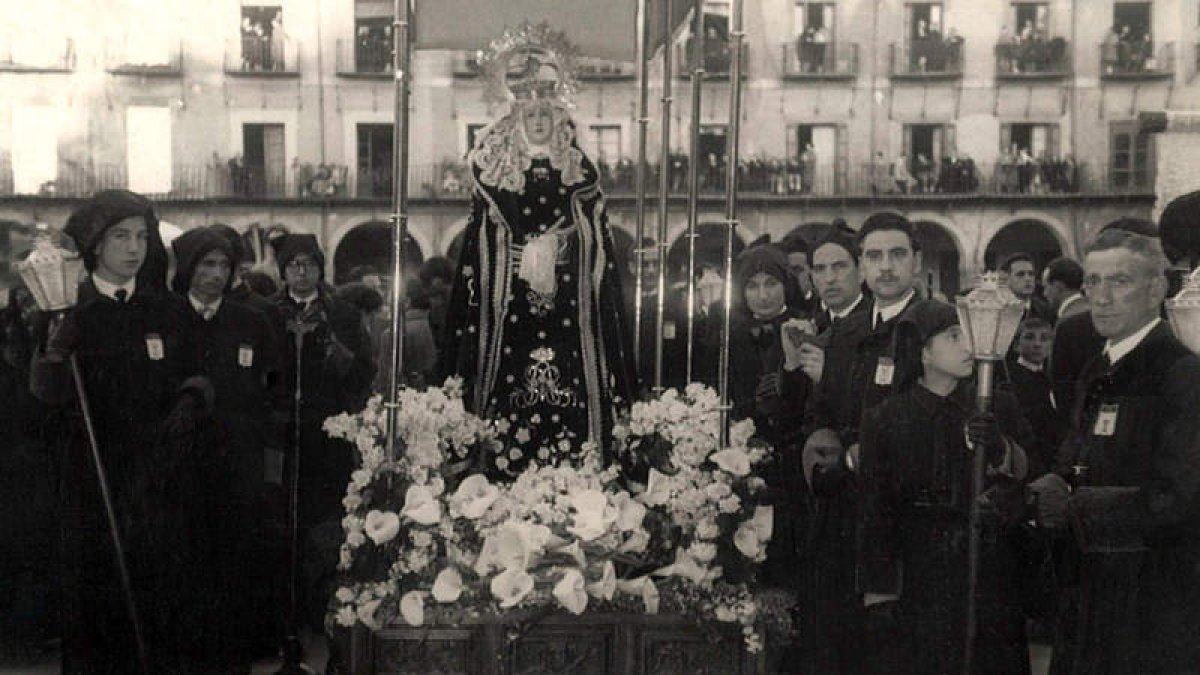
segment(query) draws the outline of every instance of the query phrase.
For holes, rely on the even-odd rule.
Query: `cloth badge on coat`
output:
[[[238,363],[241,368],[250,368],[253,364],[254,354],[253,347],[247,344],[243,344],[239,346],[238,353]]]
[[[893,359],[889,357],[880,357],[878,361],[875,376],[875,384],[879,386],[891,386],[894,380],[895,366]]]
[[[157,361],[162,360],[165,356],[165,348],[161,336],[156,333],[151,333],[146,335],[145,339],[149,360]]]

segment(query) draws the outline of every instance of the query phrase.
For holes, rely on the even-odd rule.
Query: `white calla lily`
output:
[[[534,578],[522,569],[509,569],[494,577],[490,585],[491,592],[500,602],[500,607],[506,609],[517,605],[534,589]]]
[[[441,507],[431,488],[427,486],[413,485],[406,491],[404,505],[401,512],[402,515],[422,525],[434,525],[441,519]]]
[[[553,595],[565,609],[576,615],[582,614],[587,607],[588,599],[583,575],[576,569],[569,569],[553,589]]]
[[[427,594],[423,591],[413,590],[404,594],[400,600],[399,607],[401,615],[410,626],[418,627],[424,624],[424,596]]]
[[[474,520],[482,517],[496,500],[500,493],[498,488],[490,483],[483,474],[475,474],[464,479],[455,492],[454,499],[460,513],[466,518]]]
[[[365,534],[377,545],[382,545],[394,539],[400,530],[400,519],[396,512],[373,510],[366,515],[364,526]]]
[[[749,474],[751,470],[751,464],[749,456],[743,449],[730,447],[714,453],[709,458],[722,469],[736,477],[743,477]]]
[[[598,580],[587,584],[587,592],[595,598],[611,601],[615,593],[617,580],[616,577],[615,567],[612,561],[606,561],[603,568],[602,577]]]
[[[461,574],[453,567],[447,567],[441,571],[435,579],[432,589],[432,595],[435,601],[445,604],[457,601],[461,595],[463,588],[463,580]]]

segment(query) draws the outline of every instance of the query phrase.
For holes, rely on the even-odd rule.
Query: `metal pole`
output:
[[[98,480],[109,531],[112,541],[126,606],[133,629],[138,659],[141,671],[145,675],[150,675],[148,655],[141,622],[134,595],[125,552],[113,503],[110,486],[99,448],[98,440],[81,369],[76,353],[72,353],[69,358],[70,366]]]
[[[743,0],[732,0],[731,15],[731,72],[729,129],[727,134],[726,183],[726,229],[722,326],[719,362],[719,386],[721,401],[721,447],[727,447],[729,440],[730,404],[729,388],[730,336],[733,286],[732,279],[734,234],[737,223],[738,163],[739,153],[740,123],[742,107],[742,57],[744,36],[743,17]]]
[[[692,66],[691,83],[692,90],[690,143],[689,184],[687,212],[688,228],[687,344],[686,382],[690,383],[693,379],[696,299],[696,248],[698,217],[699,177],[699,149],[703,80],[705,75],[704,60],[704,49],[703,0],[693,0]]]
[[[671,34],[671,19],[673,12],[673,0],[663,0],[664,41],[663,50],[662,134],[661,139],[658,231],[657,242],[659,257],[657,280],[656,335],[654,381],[654,389],[656,393],[663,391],[663,375],[666,275],[670,179],[670,137],[672,98],[672,81],[673,72]]]
[[[647,155],[649,114],[649,64],[650,52],[649,37],[650,33],[649,0],[640,0],[638,13],[639,37],[637,50],[639,95],[638,114],[638,157],[636,169],[636,194],[635,257],[636,265],[634,309],[634,333],[633,337],[635,368],[640,380],[643,374],[642,351],[643,297],[645,285],[643,272],[645,251],[646,214],[648,163]]]
[[[971,481],[971,499],[969,511],[968,587],[963,669],[964,675],[972,675],[978,624],[977,609],[977,599],[981,552],[981,540],[980,525],[981,521],[980,498],[984,489],[985,455],[983,448],[977,448],[973,450]],[[991,409],[994,385],[994,372],[995,362],[991,360],[977,360],[977,379],[976,408],[979,413],[986,413]]]
[[[389,459],[396,456],[398,390],[402,383],[403,350],[405,321],[402,299],[404,279],[404,250],[407,237],[408,213],[409,136],[410,124],[409,106],[411,91],[411,68],[412,54],[411,25],[415,12],[415,0],[394,0],[393,45],[393,59],[395,88],[394,105],[395,129],[393,143],[393,190],[391,283],[391,327],[389,387],[387,398],[387,452]]]

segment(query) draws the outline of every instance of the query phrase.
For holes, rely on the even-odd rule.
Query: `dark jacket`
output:
[[[1065,429],[1071,427],[1079,378],[1084,366],[1092,359],[1101,353],[1105,340],[1096,330],[1089,311],[1062,318],[1055,328],[1055,338],[1049,365],[1056,407],[1061,427]]]
[[[1033,371],[1018,362],[1009,362],[1009,383],[1007,388],[1017,399],[1033,431],[1032,445],[1024,445],[1031,463],[1031,474],[1039,475],[1052,467],[1057,450],[1065,435],[1065,427],[1060,424],[1058,414],[1052,403],[1052,390],[1050,378],[1046,370]]]
[[[869,415],[862,432],[862,474],[865,502],[860,574],[863,592],[899,595],[900,651],[889,655],[888,673],[921,675],[962,674],[963,633],[967,604],[968,517],[971,498],[971,453],[966,446],[964,428],[974,411],[974,383],[965,380],[949,397],[941,397],[917,384],[891,397]],[[1022,509],[1021,482],[991,474],[986,482],[990,504],[984,511],[977,615],[979,628],[973,672],[990,675],[1030,673],[1019,587],[1019,575],[1014,538]],[[1031,442],[1032,434],[1013,396],[1001,391],[995,396],[994,411],[1006,439],[1023,447]]]
[[[1075,484],[1069,503],[1072,537],[1081,552],[1079,570],[1081,609],[1073,674],[1082,675],[1101,673],[1179,674],[1195,672],[1200,655],[1200,539],[1200,391],[1200,360],[1177,340],[1165,322],[1154,328],[1139,345],[1110,368],[1102,357],[1091,360],[1082,373],[1072,435],[1062,446],[1056,471]]]

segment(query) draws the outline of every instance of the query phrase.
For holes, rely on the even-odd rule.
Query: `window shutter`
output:
[[[1012,125],[1007,123],[1001,124],[1000,137],[1000,155],[1002,156],[1007,153],[1012,143]]]

